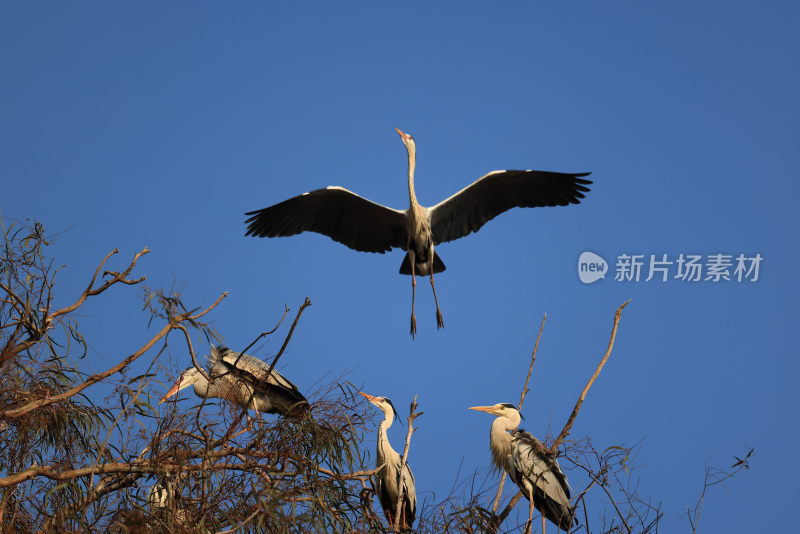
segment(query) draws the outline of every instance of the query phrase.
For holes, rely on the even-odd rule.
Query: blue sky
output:
[[[57,300],[70,303],[108,250],[120,248],[119,266],[145,245],[153,251],[137,267],[152,287],[182,286],[186,302],[207,305],[223,291],[231,292],[212,318],[231,346],[242,347],[277,320],[285,303],[296,309],[307,295],[313,301],[279,367],[302,390],[343,373],[370,393],[390,397],[403,415],[415,393],[423,410],[411,455],[420,495],[446,495],[462,461],[467,470],[488,465],[488,416],[466,410],[468,406],[518,401],[541,316],[549,314],[524,412],[526,428],[539,436],[561,427],[607,344],[613,311],[629,297],[611,359],[590,393],[572,432],[574,437],[589,435],[598,447],[641,442],[641,493],[663,502],[664,532],[688,530],[684,509],[699,497],[706,465],[730,466],[733,455],[755,446],[752,468],[705,498],[701,530],[749,533],[792,525],[780,505],[800,495],[791,475],[800,471],[794,444],[800,439],[795,412],[797,296],[797,181],[798,8],[791,3],[677,2],[659,6],[637,2],[548,4],[511,2],[491,7],[473,2],[361,4],[241,2],[231,9],[215,3],[7,4],[0,7],[0,170],[4,185],[0,205],[5,220],[37,219],[55,235],[54,255],[63,264]],[[449,269],[436,280],[446,328],[437,332],[429,284],[420,284],[417,299],[418,337],[409,337],[410,279],[397,274],[403,253],[363,254],[315,234],[268,240],[244,238],[244,213],[321,186],[340,185],[390,207],[407,208],[406,155],[395,126],[414,135],[417,146],[417,193],[422,204],[433,205],[492,169],[523,168],[592,173],[593,189],[580,206],[511,211],[490,222],[480,232],[436,248]],[[761,254],[760,279],[756,282],[616,282],[610,277],[587,286],[577,279],[577,256],[590,249],[614,265],[619,254]],[[84,309],[83,326],[94,350],[86,365],[98,371],[125,356],[149,335],[137,290],[120,288]],[[282,335],[260,349],[261,358],[277,352]],[[397,449],[406,429],[397,427],[389,434]]]

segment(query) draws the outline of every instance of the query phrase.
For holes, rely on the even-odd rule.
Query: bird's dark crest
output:
[[[520,413],[516,406],[510,403],[501,403],[502,406],[516,410],[519,414],[521,419],[525,419],[521,412]]]
[[[384,399],[391,407],[394,413],[397,420],[401,425],[403,424],[401,419],[395,407],[390,399],[386,397],[384,397]]]

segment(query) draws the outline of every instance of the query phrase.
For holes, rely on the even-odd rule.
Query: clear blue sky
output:
[[[685,509],[699,497],[705,465],[727,466],[748,447],[756,447],[751,469],[706,497],[700,529],[709,532],[757,532],[794,526],[786,505],[799,497],[795,384],[800,368],[794,343],[797,320],[798,136],[798,8],[793,3],[681,2],[654,5],[640,2],[504,3],[490,7],[473,2],[362,4],[240,2],[233,8],[216,3],[49,3],[0,6],[0,170],[4,219],[39,219],[56,238],[55,258],[68,266],[59,273],[58,303],[68,303],[84,287],[99,258],[118,246],[119,266],[145,245],[153,251],[137,267],[153,287],[182,286],[188,304],[208,304],[224,290],[231,293],[212,318],[231,346],[241,347],[276,321],[286,303],[295,310],[307,295],[313,302],[279,368],[303,390],[342,374],[372,394],[389,396],[403,415],[415,393],[423,410],[411,457],[421,497],[446,494],[462,461],[465,471],[488,465],[488,416],[466,410],[472,405],[517,402],[542,313],[549,314],[524,412],[526,428],[539,436],[561,426],[606,347],[613,311],[629,297],[612,358],[593,388],[573,429],[573,436],[591,435],[597,447],[641,442],[641,493],[663,502],[664,532],[687,532]],[[364,255],[315,234],[272,240],[244,238],[243,213],[315,188],[338,184],[391,207],[407,208],[405,149],[393,128],[413,133],[418,146],[417,195],[431,206],[493,169],[526,168],[593,173],[593,190],[579,207],[509,211],[473,235],[437,248],[449,269],[436,282],[447,328],[437,332],[429,284],[419,284],[417,340],[409,337],[410,278],[397,274],[403,253]],[[760,279],[755,282],[616,282],[610,277],[587,286],[577,279],[577,257],[589,249],[614,264],[619,254],[761,254]],[[94,351],[85,366],[99,370],[125,356],[149,335],[137,290],[121,288],[85,308],[83,324]],[[263,358],[278,351],[280,336],[257,352]],[[389,435],[398,449],[405,430],[397,426]]]

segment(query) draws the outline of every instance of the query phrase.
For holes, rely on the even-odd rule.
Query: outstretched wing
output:
[[[266,208],[246,213],[250,217],[244,222],[248,225],[246,234],[259,237],[291,236],[306,231],[317,232],[358,251],[384,253],[395,247],[404,248],[407,244],[407,213],[377,204],[341,187],[331,186],[302,194]]]
[[[587,186],[593,182],[581,178],[591,173],[574,174],[531,170],[498,170],[485,175],[466,188],[428,210],[435,244],[450,241],[467,235],[478,230],[487,222],[498,215],[514,207],[538,207],[577,204],[589,190]]]

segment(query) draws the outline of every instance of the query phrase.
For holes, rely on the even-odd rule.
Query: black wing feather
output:
[[[450,241],[467,235],[478,230],[487,222],[498,215],[514,207],[530,207],[563,206],[579,203],[592,181],[581,178],[591,173],[580,173],[576,174],[529,170],[503,170],[487,174],[466,188],[428,210],[435,244]]]
[[[385,253],[394,247],[403,248],[407,242],[406,216],[404,212],[382,206],[340,187],[329,187],[302,194],[266,208],[246,213],[249,217],[245,222],[248,226],[246,235],[260,237],[277,237],[294,235],[306,231],[318,232],[357,251]]]
[[[512,433],[512,455],[513,469],[508,472],[513,481],[525,492],[523,478],[532,486],[535,507],[562,530],[569,531],[574,521],[574,508],[569,504],[570,494],[570,488],[565,476],[560,467],[556,458],[552,456],[542,442],[529,433],[523,430],[517,430]]]

